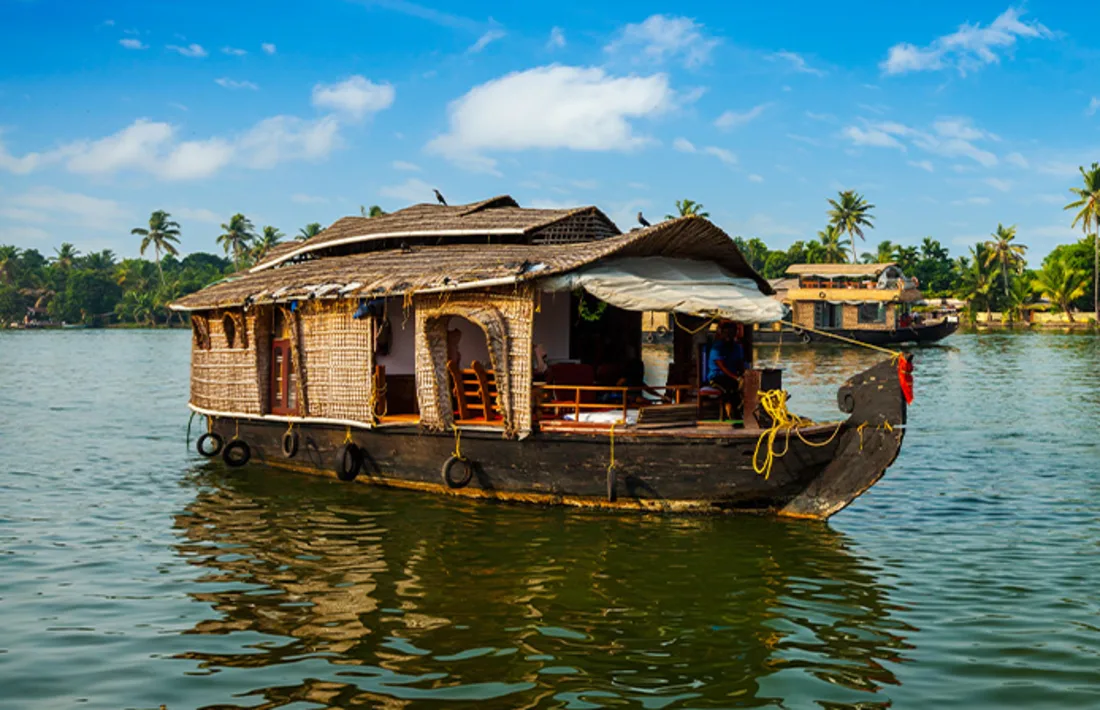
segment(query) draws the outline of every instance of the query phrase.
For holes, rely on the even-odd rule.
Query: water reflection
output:
[[[442,501],[416,494],[354,487],[255,468],[232,474],[203,469],[185,483],[197,488],[195,500],[175,519],[179,554],[203,571],[189,595],[211,611],[187,633],[222,642],[196,641],[175,658],[193,661],[203,673],[249,669],[250,691],[238,707],[276,707],[305,700],[331,707],[402,706],[422,700],[493,700],[506,707],[751,707],[814,700],[827,707],[886,707],[878,691],[898,683],[890,665],[905,662],[911,630],[896,618],[881,572],[853,551],[849,539],[826,526],[752,518],[720,519],[616,516]]]

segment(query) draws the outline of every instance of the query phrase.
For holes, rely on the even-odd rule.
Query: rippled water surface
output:
[[[187,332],[78,332],[0,333],[0,708],[229,708],[416,707],[691,708],[775,706],[789,708],[1100,708],[1100,346],[1093,336],[958,335],[917,355],[917,392],[904,451],[882,482],[827,525],[752,518],[703,519],[624,516],[458,502],[257,468],[228,472],[185,449],[188,339]],[[784,366],[794,409],[819,417],[831,414],[837,384],[876,357],[854,350],[770,348],[757,355]]]

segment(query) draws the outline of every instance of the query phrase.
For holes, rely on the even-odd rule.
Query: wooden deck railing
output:
[[[666,399],[671,399],[673,404],[681,404],[685,394],[695,393],[698,388],[689,385],[632,387],[626,386],[569,385],[547,385],[534,385],[534,398],[537,408],[536,413],[541,416],[542,411],[549,410],[558,418],[560,410],[572,410],[576,421],[580,421],[581,410],[596,411],[621,411],[624,424],[627,419],[627,412],[631,403],[630,394],[651,391],[661,392]],[[595,393],[597,400],[600,393],[613,393],[619,395],[620,402],[584,401],[583,393]],[[557,392],[567,396],[560,399],[549,399],[550,396],[557,396]],[[568,397],[567,393],[572,393],[572,398]]]

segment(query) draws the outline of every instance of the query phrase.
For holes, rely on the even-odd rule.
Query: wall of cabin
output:
[[[367,422],[371,420],[370,410],[374,365],[372,322],[370,318],[355,319],[351,317],[359,305],[356,300],[334,301],[316,301],[304,302],[298,310],[302,370],[301,374],[306,408],[299,413],[306,416]]]
[[[270,366],[270,348],[264,348],[264,343],[269,343],[269,322],[260,317],[257,309],[245,313],[240,309],[228,309],[192,313],[192,337],[190,402],[194,406],[211,411],[253,414],[262,414],[266,405],[267,371]]]

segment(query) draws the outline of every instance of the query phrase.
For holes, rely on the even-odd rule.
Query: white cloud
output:
[[[736,164],[737,160],[736,155],[730,151],[726,149],[714,146],[708,146],[703,149],[702,153],[716,157],[722,162],[729,165]]]
[[[930,161],[924,160],[922,161],[909,161],[909,165],[926,171],[930,173],[934,172],[934,166]]]
[[[826,72],[822,70],[811,67],[806,61],[804,57],[797,53],[786,51],[781,51],[771,54],[769,58],[783,61],[788,63],[794,71],[819,76],[825,76]]]
[[[176,219],[187,220],[207,224],[218,225],[224,220],[224,216],[219,216],[209,209],[203,208],[196,208],[178,207],[167,211]]]
[[[433,186],[417,178],[411,178],[399,185],[385,186],[379,189],[380,195],[399,200],[403,203],[414,204],[428,202],[434,202]]]
[[[314,162],[326,157],[340,144],[338,120],[332,115],[313,120],[307,120],[291,116],[276,116],[261,121],[237,140],[237,151],[245,166],[255,169],[269,169],[283,162],[302,160]]]
[[[1036,170],[1040,173],[1064,178],[1067,177],[1080,177],[1079,164],[1065,161],[1050,160],[1036,166]]]
[[[312,102],[315,107],[325,108],[347,114],[357,119],[362,119],[365,115],[376,113],[387,108],[393,104],[395,96],[395,89],[388,83],[376,84],[359,75],[354,75],[343,81],[331,85],[318,84],[313,87]]]
[[[326,204],[330,201],[326,198],[321,196],[315,196],[302,193],[296,193],[291,196],[291,201],[297,204]]]
[[[1096,97],[1092,97],[1089,102],[1088,106],[1086,110],[1086,115],[1091,116],[1095,114],[1100,107],[1100,98]]]
[[[221,51],[225,54],[233,56],[245,56],[247,53],[247,51],[243,49],[226,46],[227,47],[223,47]]]
[[[999,163],[996,155],[976,145],[979,140],[1000,140],[997,136],[973,126],[968,118],[946,118],[935,121],[930,131],[918,130],[896,122],[871,122],[862,127],[849,125],[841,133],[855,145],[863,146],[896,148],[905,151],[906,146],[901,139],[909,141],[912,145],[928,152],[947,157],[967,157],[985,167],[990,167]]]
[[[1064,205],[1072,201],[1072,199],[1060,194],[1052,194],[1049,193],[1045,194],[1033,195],[1032,200],[1047,204]]]
[[[953,67],[963,76],[988,64],[999,63],[1002,54],[1010,54],[1019,38],[1051,38],[1054,33],[1038,22],[1020,22],[1021,11],[1010,7],[987,27],[976,24],[964,24],[955,32],[938,38],[924,48],[908,43],[901,43],[890,47],[887,58],[879,65],[883,72],[890,75],[921,71],[935,71]]]
[[[971,197],[969,198],[952,201],[951,204],[957,206],[985,206],[991,204],[991,199],[987,197]]]
[[[202,58],[208,55],[207,51],[200,45],[195,43],[192,43],[186,46],[168,45],[167,49],[178,53],[183,56],[193,58]]]
[[[856,126],[847,126],[841,133],[855,145],[862,146],[895,148],[905,151],[905,146],[887,131],[873,127],[863,128]]]
[[[11,244],[24,244],[36,242],[45,242],[51,238],[51,234],[47,231],[37,227],[23,226],[5,226],[0,223],[0,243]]]
[[[276,45],[272,43],[263,43],[261,46],[262,50],[265,54],[272,55],[276,54]]]
[[[552,27],[546,47],[549,49],[558,49],[566,47],[566,41],[564,31],[559,27]]]
[[[748,181],[756,183],[760,183],[764,182],[764,178],[757,174],[748,174]]]
[[[408,161],[395,160],[390,165],[396,170],[411,172],[418,172],[422,169],[417,165]]]
[[[178,128],[168,123],[139,119],[115,134],[96,140],[81,140],[41,153],[29,153],[20,157],[13,156],[0,143],[0,168],[16,174],[26,174],[55,163],[63,163],[70,172],[81,174],[107,175],[125,171],[144,173],[165,180],[188,180],[211,176],[231,163],[249,169],[267,169],[288,161],[316,161],[327,157],[340,143],[340,123],[335,115],[309,120],[288,116],[276,116],[263,120],[237,136],[180,141]]]
[[[735,154],[726,149],[715,146],[707,146],[699,148],[685,138],[679,137],[673,141],[674,149],[686,153],[710,155],[717,158],[724,163],[732,165],[737,163],[737,158]]]
[[[494,28],[485,32],[478,38],[476,42],[467,49],[467,54],[474,54],[479,53],[483,50],[491,43],[506,36],[506,32],[498,28]]]
[[[639,54],[649,61],[659,63],[679,58],[686,67],[693,67],[707,62],[713,49],[720,41],[703,35],[703,27],[690,18],[656,14],[639,23],[626,25],[614,40],[604,48],[608,53],[635,56]]]
[[[137,39],[131,38],[124,38],[119,40],[119,44],[126,49],[135,50],[143,50],[148,48],[148,46]]]
[[[1025,169],[1029,167],[1029,161],[1021,154],[1017,152],[1007,154],[1004,158],[1005,162],[1013,166]]]
[[[67,192],[51,187],[35,187],[23,193],[4,197],[0,202],[0,216],[18,222],[46,225],[71,226],[94,230],[121,228],[130,217],[129,213],[115,201]]]
[[[1010,181],[997,178],[987,178],[985,181],[986,184],[1001,192],[1007,192],[1011,190],[1013,183]]]
[[[551,65],[509,74],[475,87],[449,105],[449,131],[427,143],[426,151],[443,156],[470,169],[491,172],[495,171],[495,159],[485,156],[485,152],[564,148],[583,151],[635,150],[651,140],[636,134],[630,119],[659,115],[673,108],[678,102],[677,94],[671,89],[666,75],[616,77],[608,75],[603,69]]]
[[[696,153],[696,148],[691,142],[684,138],[678,137],[673,142],[673,147],[677,150],[683,152],[692,153]]]
[[[257,84],[249,81],[239,81],[226,78],[221,78],[215,79],[215,83],[224,88],[231,89],[241,89],[258,90],[259,88]]]
[[[739,112],[728,110],[721,114],[715,121],[715,126],[722,129],[731,129],[743,126],[762,115],[771,104],[769,102],[755,106],[747,111]]]

